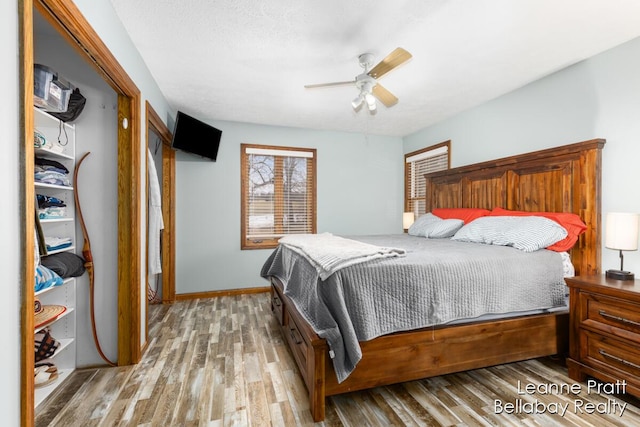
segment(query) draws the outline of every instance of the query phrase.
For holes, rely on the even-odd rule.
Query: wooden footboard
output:
[[[308,390],[311,410],[314,421],[324,420],[326,396],[451,373],[550,355],[559,354],[565,355],[568,350],[568,312],[564,313],[528,316],[502,320],[424,329],[387,335],[361,343],[363,358],[350,376],[342,383],[338,384],[329,355],[326,341],[317,336],[284,293],[282,285],[277,278],[271,277],[272,309],[278,320]]]

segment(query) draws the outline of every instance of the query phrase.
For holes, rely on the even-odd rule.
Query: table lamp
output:
[[[415,220],[415,216],[413,212],[404,212],[403,215],[403,228],[405,232],[407,231],[414,222]]]
[[[634,213],[608,213],[606,217],[605,240],[605,246],[610,249],[619,250],[620,266],[620,270],[611,269],[606,271],[606,277],[611,279],[622,280],[634,280],[634,273],[624,270],[623,265],[623,251],[634,251],[638,249],[639,215]]]

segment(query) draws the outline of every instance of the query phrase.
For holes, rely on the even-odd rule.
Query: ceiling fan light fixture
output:
[[[360,94],[352,101],[352,105],[354,109],[356,109],[362,104],[365,99],[365,97],[361,94]]]
[[[370,111],[375,111],[376,109],[376,100],[374,96],[370,93],[368,93],[365,95],[365,99],[367,103],[368,107]]]

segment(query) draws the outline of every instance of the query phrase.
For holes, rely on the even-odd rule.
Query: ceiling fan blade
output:
[[[388,55],[379,63],[371,69],[367,74],[376,79],[381,77],[385,74],[409,60],[413,57],[409,52],[402,48],[398,47]]]
[[[343,85],[354,84],[356,80],[354,80],[350,81],[336,82],[305,85],[304,87],[309,89],[310,88],[317,88],[324,87],[339,86]]]
[[[376,84],[373,88],[372,92],[374,96],[378,99],[388,108],[398,103],[398,98],[382,86],[380,84]]]

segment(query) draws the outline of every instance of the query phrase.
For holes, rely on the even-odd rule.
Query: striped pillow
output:
[[[554,221],[543,217],[529,216],[503,216],[493,217],[489,216],[479,218],[465,225],[453,236],[452,240],[513,247],[526,252],[531,252],[548,247],[565,238],[568,233],[564,228]]]
[[[450,238],[464,225],[464,221],[460,219],[442,219],[435,223],[429,224],[425,229],[425,237],[434,239],[441,238]]]
[[[454,235],[464,224],[463,220],[457,219],[442,219],[436,216],[431,213],[427,213],[419,217],[409,229],[408,232],[410,235],[430,238],[448,238]]]
[[[424,237],[427,226],[442,220],[442,219],[436,216],[431,213],[426,213],[426,214],[419,216],[414,223],[410,226],[408,230],[408,234],[413,236]]]
[[[577,214],[566,212],[533,212],[509,210],[497,207],[491,211],[491,216],[541,216],[555,221],[568,232],[568,236],[564,239],[546,248],[559,252],[564,252],[570,250],[575,244],[581,234],[585,232],[587,226]]]

